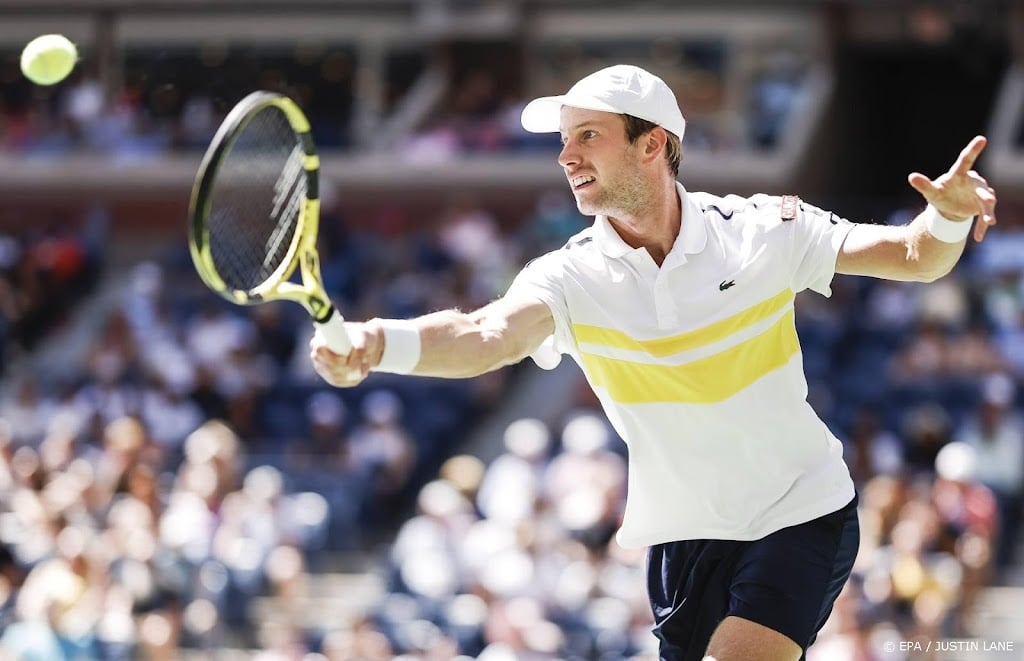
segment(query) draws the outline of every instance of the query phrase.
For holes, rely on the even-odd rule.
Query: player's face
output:
[[[605,215],[614,217],[634,214],[643,203],[646,187],[638,168],[640,156],[640,142],[629,144],[623,119],[618,114],[563,106],[561,113],[561,134],[563,145],[558,161],[563,168],[580,212],[586,215]]]

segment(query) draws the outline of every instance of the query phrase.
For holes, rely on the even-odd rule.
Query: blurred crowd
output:
[[[124,415],[105,425],[99,443],[82,448],[71,428],[58,424],[38,446],[16,444],[7,426],[0,432],[0,494],[4,507],[0,527],[3,543],[0,619],[0,649],[21,659],[173,659],[180,646],[215,649],[229,642],[228,628],[245,621],[246,596],[280,589],[305,569],[306,553],[324,544],[328,504],[316,493],[284,493],[282,474],[272,467],[258,467],[241,474],[243,448],[237,435],[220,421],[205,422],[186,438],[183,460],[170,470],[162,447],[137,418]]]
[[[359,66],[357,52],[343,46],[314,48],[304,45],[291,49],[200,44],[192,48],[133,51],[126,54],[116,94],[107,92],[88,58],[67,81],[53,88],[42,88],[16,78],[0,92],[0,151],[36,158],[52,158],[74,153],[101,154],[126,163],[179,151],[204,149],[231,106],[253,89],[267,89],[291,95],[309,115],[314,139],[320,149],[390,149],[402,160],[437,162],[468,154],[556,150],[557,140],[524,132],[518,118],[529,91],[524,89],[522,55],[515,43],[454,42],[414,55],[402,52],[386,53],[382,79],[357,85],[355,75],[370,75],[371,69]],[[778,146],[792,112],[803,96],[809,59],[795,47],[775,46],[756,59],[761,63],[745,78],[739,100],[729,102],[727,72],[730,53],[724,41],[711,38],[694,42],[663,40],[644,49],[631,43],[580,47],[546,46],[536,82],[545,93],[563,92],[577,79],[604,65],[619,50],[635,64],[646,65],[663,76],[686,102],[689,148],[700,151],[766,150]],[[379,110],[374,132],[353,123],[366,120],[357,93],[361,89],[382,90],[382,98],[365,103]],[[16,52],[0,54],[13,70]]]
[[[65,319],[67,311],[92,291],[103,263],[103,240],[106,233],[103,213],[92,214],[83,229],[69,228],[57,221],[40,223],[28,230],[18,232],[0,228],[0,371],[17,354],[33,350],[37,342]]]
[[[255,596],[295,594],[304,576],[340,553],[364,552],[390,536],[413,504],[417,493],[517,374],[515,369],[469,381],[416,380],[378,374],[355,390],[328,389],[312,372],[305,347],[313,329],[301,307],[276,303],[250,308],[233,307],[203,288],[182,245],[175,243],[163,259],[142,261],[124,272],[108,273],[101,252],[90,266],[90,282],[113,289],[110,306],[92,309],[96,327],[81,353],[55,366],[26,360],[4,371],[0,399],[0,611],[0,650],[17,651],[27,658],[172,658],[179,648],[257,647],[264,644],[252,617]],[[468,198],[455,199],[432,220],[387,208],[363,229],[352,229],[326,209],[320,243],[323,277],[336,302],[354,318],[416,315],[441,307],[476,307],[502,291],[524,258],[518,250],[549,250],[583,225],[565,193],[541,196],[534,216],[510,234],[487,209]],[[84,272],[72,272],[36,291],[15,277],[9,283],[52,298],[86,294]],[[52,324],[34,327],[33,335],[10,334],[22,358],[46,351],[47,337],[74,329]],[[19,264],[40,240],[29,230],[9,235],[4,244]],[[89,223],[66,223],[68,241],[86,251]],[[63,298],[62,314],[73,315],[77,298]],[[36,247],[37,265],[46,251]]]
[[[587,410],[573,412],[557,439],[539,419],[522,418],[509,425],[503,436],[505,452],[487,466],[467,455],[452,457],[418,495],[418,514],[404,522],[392,546],[386,567],[387,595],[360,625],[379,635],[352,636],[347,658],[358,658],[370,642],[384,647],[387,656],[407,654],[414,658],[545,659],[623,659],[657,652],[645,589],[644,550],[624,551],[614,540],[625,497],[626,461],[603,417]]]

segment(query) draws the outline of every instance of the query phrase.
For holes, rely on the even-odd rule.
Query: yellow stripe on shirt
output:
[[[655,357],[664,357],[690,350],[716,342],[771,316],[792,302],[796,296],[792,290],[786,289],[778,294],[726,318],[693,331],[657,339],[647,340],[637,340],[623,332],[601,327],[574,323],[573,328],[578,344],[591,344],[622,349],[643,351]]]
[[[593,386],[605,389],[614,401],[622,404],[668,402],[707,404],[721,401],[738,393],[769,373],[784,366],[800,349],[795,327],[794,312],[790,310],[764,332],[744,342],[711,356],[680,365],[656,365],[609,358],[588,353],[581,354],[585,370]]]

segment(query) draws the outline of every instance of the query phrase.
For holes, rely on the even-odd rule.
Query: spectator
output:
[[[522,255],[542,254],[564,245],[568,239],[586,227],[586,219],[578,212],[571,198],[559,190],[552,190],[541,193],[538,198],[535,211],[524,223],[524,236],[520,239]]]
[[[948,367],[951,374],[954,378],[965,379],[977,379],[989,373],[1007,371],[1007,365],[1000,355],[993,342],[989,332],[982,324],[971,324],[963,333],[955,335],[948,348]]]
[[[47,424],[55,409],[54,402],[39,390],[39,386],[33,379],[22,378],[15,383],[11,394],[0,400],[0,417],[6,420],[10,428],[11,441],[19,445],[27,444],[38,445],[44,436]]]
[[[846,449],[848,453],[847,461],[856,482],[861,485],[877,475],[896,475],[901,472],[903,465],[903,451],[898,437],[883,427],[880,416],[871,406],[865,406],[859,410],[850,427]]]
[[[949,440],[951,422],[945,410],[935,402],[918,405],[907,414],[904,426],[904,463],[911,476],[924,476],[928,478],[934,475],[935,460],[940,450]]]
[[[349,470],[368,486],[363,502],[363,523],[380,523],[392,521],[400,513],[404,490],[417,461],[415,446],[407,431],[401,424],[403,405],[397,395],[387,389],[370,392],[365,398],[362,407],[363,423],[353,430],[349,446]]]
[[[945,377],[948,373],[949,346],[944,330],[939,323],[925,321],[909,339],[907,345],[894,359],[890,369],[891,378],[897,382],[920,382]]]
[[[293,462],[302,463],[309,463],[323,470],[328,470],[340,475],[348,472],[351,461],[346,427],[347,407],[343,400],[334,393],[320,391],[313,394],[306,403],[306,415],[309,433],[294,442],[290,450]]]
[[[998,507],[1000,524],[995,556],[996,571],[1003,572],[1016,560],[1014,550],[1018,540],[1022,510],[1024,506],[1024,422],[1013,408],[1016,387],[1009,378],[1001,374],[989,376],[982,387],[982,400],[973,416],[956,434],[956,439],[971,449],[972,478],[992,491]]]
[[[506,452],[491,462],[485,473],[477,498],[477,504],[482,514],[490,520],[502,522],[513,526],[528,520],[536,513],[543,490],[543,479],[549,458],[550,442],[550,433],[546,425],[537,419],[524,418],[512,422],[506,429],[503,436]]]
[[[563,452],[553,459],[545,475],[545,494],[552,506],[562,526],[588,546],[605,547],[620,525],[621,512],[625,497],[626,464],[622,457],[607,448],[612,436],[606,422],[595,414],[587,412],[572,418],[563,430],[561,439]]]

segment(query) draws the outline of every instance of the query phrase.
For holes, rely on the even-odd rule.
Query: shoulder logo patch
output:
[[[732,287],[736,284],[735,280],[731,280],[727,281],[723,280],[719,285],[719,290],[724,291]]]
[[[798,196],[794,195],[784,195],[781,199],[781,205],[780,216],[782,221],[796,220],[800,200]]]

